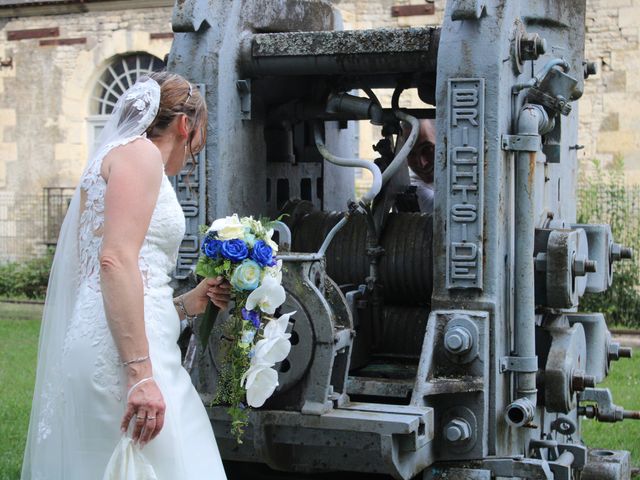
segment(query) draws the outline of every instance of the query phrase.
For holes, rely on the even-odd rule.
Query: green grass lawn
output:
[[[0,395],[0,480],[14,480],[19,478],[24,445],[28,423],[36,363],[37,345],[42,307],[38,305],[12,304],[0,303]],[[620,450],[630,450],[632,455],[632,463],[636,466],[640,465],[640,421],[627,420],[617,424],[605,424],[590,420],[582,420],[585,443],[591,447]],[[603,385],[611,389],[615,403],[629,409],[640,410],[640,350],[635,350],[633,359],[625,359],[614,363],[611,374]]]
[[[640,467],[640,420],[627,420],[615,423],[600,423],[594,420],[584,419],[582,423],[584,442],[592,448],[600,448],[616,450],[629,450],[631,454],[632,464]],[[622,359],[617,362],[612,362],[612,367],[607,378],[599,387],[607,387],[611,390],[614,403],[628,410],[640,410],[640,349],[635,349],[632,359]]]
[[[35,374],[38,339],[42,306],[38,305],[1,303],[0,309],[0,480],[12,480],[19,479],[25,440],[28,426]]]

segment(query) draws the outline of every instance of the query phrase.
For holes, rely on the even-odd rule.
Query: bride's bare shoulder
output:
[[[102,176],[107,180],[113,167],[121,163],[126,163],[127,167],[142,172],[152,172],[159,169],[161,170],[163,165],[161,153],[156,145],[146,138],[141,137],[123,145],[116,147],[109,151],[102,161],[101,170]]]

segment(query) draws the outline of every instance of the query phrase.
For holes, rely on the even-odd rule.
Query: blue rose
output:
[[[267,245],[263,240],[257,240],[254,245],[251,254],[251,258],[263,267],[268,266],[272,266],[276,263],[273,257],[273,251],[271,247]]]
[[[256,311],[252,310],[247,310],[246,308],[242,308],[241,312],[242,316],[242,318],[248,321],[250,321],[255,328],[259,328],[260,324],[260,313]]]
[[[254,290],[258,287],[262,273],[261,267],[255,262],[246,258],[241,264],[236,267],[231,277],[230,282],[233,288],[240,291],[250,291]]]
[[[202,247],[202,252],[208,257],[214,260],[218,259],[220,257],[222,242],[218,240],[207,237],[204,241]]]
[[[222,242],[221,248],[221,252],[222,256],[234,262],[240,262],[248,257],[249,253],[248,249],[244,241],[237,239],[234,239]]]

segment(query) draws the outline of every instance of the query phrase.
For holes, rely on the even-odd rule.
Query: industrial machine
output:
[[[254,410],[242,445],[231,437],[225,406],[211,406],[225,340],[213,334],[208,350],[198,355],[192,376],[209,412],[231,478],[237,466],[267,464],[274,472],[296,472],[292,478],[330,478],[334,472],[362,472],[367,478],[472,479],[514,478],[628,480],[629,452],[592,450],[581,441],[582,417],[612,422],[639,416],[616,405],[608,390],[598,387],[614,361],[632,352],[612,341],[602,313],[580,313],[579,302],[584,292],[602,292],[611,285],[614,261],[631,257],[631,250],[615,243],[608,226],[575,224],[579,100],[595,65],[584,58],[585,0],[448,0],[441,27],[344,31],[337,11],[326,0],[184,0],[177,2],[172,19],[175,36],[168,67],[199,83],[210,109],[207,148],[175,182],[190,229],[181,250],[175,279],[186,282],[199,251],[198,225],[232,213],[283,217],[288,227],[279,232],[288,298],[283,311],[298,311],[289,324],[293,351],[279,367],[279,387],[263,408]],[[421,118],[436,119],[435,212],[419,213],[405,158],[415,143]],[[358,160],[358,122],[370,122],[380,127],[376,163]],[[374,182],[358,199],[354,191],[354,169],[369,169]],[[411,109],[399,108],[401,95],[415,90],[424,105]],[[393,92],[387,105],[373,94],[380,87]]]

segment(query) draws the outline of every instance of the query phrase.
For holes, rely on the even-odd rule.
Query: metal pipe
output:
[[[420,124],[418,119],[402,111],[398,111],[394,113],[398,119],[407,122],[411,124],[411,131],[406,141],[391,163],[382,174],[382,185],[385,185],[397,171],[406,159],[413,148],[414,147],[418,137],[420,129]]]
[[[535,301],[533,288],[534,280],[534,243],[535,221],[535,188],[534,184],[536,155],[536,151],[522,151],[516,153],[515,178],[515,271],[514,328],[515,352],[518,357],[531,358],[536,357],[535,344]],[[528,104],[522,107],[518,120],[518,135],[529,136],[539,136],[539,131],[548,121],[548,116],[541,106]],[[517,372],[516,405],[525,401],[532,403],[534,412],[537,399],[536,372]],[[531,415],[531,409],[522,410]],[[533,420],[532,415],[528,420]]]
[[[551,69],[557,66],[561,66],[564,72],[570,71],[570,66],[567,61],[561,58],[556,58],[551,60],[533,77],[527,81],[522,83],[518,83],[512,86],[512,93],[515,94],[519,93],[521,90],[535,86],[548,74]]]
[[[279,243],[287,248],[287,249],[291,247],[292,240],[292,236],[291,231],[287,225],[284,222],[278,221],[273,222],[275,232],[279,232]]]
[[[329,152],[323,142],[321,133],[319,123],[315,121],[314,128],[314,134],[316,146],[324,159],[336,165],[347,167],[364,168],[370,171],[373,176],[373,180],[371,188],[362,196],[358,203],[370,203],[380,191],[382,186],[382,176],[378,166],[371,162],[359,159],[349,159],[335,156]]]
[[[329,113],[349,113],[364,118],[370,119],[374,125],[383,125],[383,110],[381,106],[373,100],[355,96],[345,93],[330,96],[327,102],[326,111]]]
[[[512,86],[511,108],[512,128],[516,125],[512,124],[516,119],[516,109],[517,99],[520,92],[525,89],[537,86],[539,83],[548,73],[553,67],[558,66],[562,67],[565,73],[570,70],[570,66],[566,60],[559,58],[555,58],[546,63],[540,72],[525,82],[518,83]]]
[[[506,409],[505,418],[507,423],[515,427],[522,427],[530,423],[533,418],[534,418],[536,406],[527,398],[519,398],[509,405]]]
[[[348,221],[348,215],[345,215],[331,230],[326,237],[317,253],[319,255],[324,256],[331,242],[340,229],[341,230]]]
[[[562,452],[558,458],[554,461],[553,462],[554,464],[561,465],[567,467],[568,467],[572,466],[575,460],[574,454],[567,450],[567,451]]]

